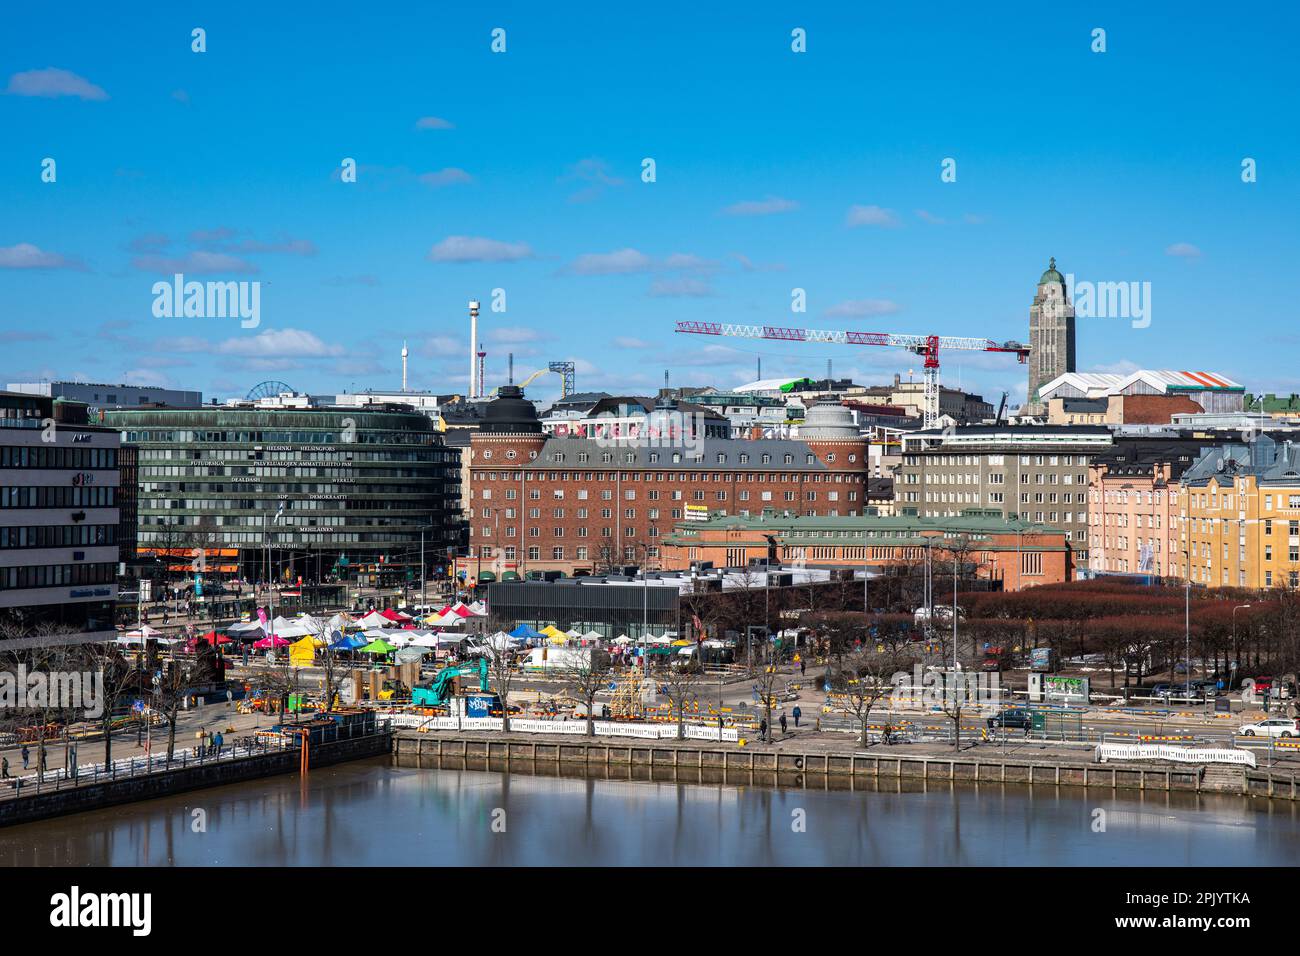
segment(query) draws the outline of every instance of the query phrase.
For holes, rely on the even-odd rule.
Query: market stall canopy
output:
[[[432,649],[411,645],[398,650],[395,655],[395,659],[400,663],[414,662],[420,660],[427,655],[432,653]]]
[[[196,636],[188,641],[187,646],[191,649],[195,649],[200,641],[206,641],[209,645],[214,647],[219,645],[232,643],[231,639],[214,631],[208,633]]]
[[[355,650],[366,645],[366,641],[356,636],[346,636],[335,641],[329,646],[334,650]]]
[[[300,640],[292,644],[289,649],[289,661],[291,666],[310,666],[314,661],[316,644],[313,636],[307,635]]]
[[[274,637],[266,637],[254,643],[254,649],[264,650],[289,646],[290,641],[276,634]]]
[[[486,603],[482,601],[476,601],[469,605],[468,609],[473,616],[487,616],[487,610]]]
[[[394,623],[400,623],[412,620],[411,616],[399,611],[389,608],[378,612],[381,616]]]
[[[272,623],[272,633],[279,637],[290,639],[301,637],[319,632],[319,627],[313,630],[301,623],[301,619],[293,620],[282,617],[276,617]]]
[[[581,635],[584,640],[591,641],[598,641],[603,639],[603,635],[599,632],[593,629],[586,632]]]
[[[372,641],[359,649],[362,653],[385,654],[391,653],[397,649],[385,640],[381,638]]]
[[[241,641],[255,641],[265,636],[265,632],[258,622],[245,622],[232,625],[226,629],[226,633],[232,637]]]
[[[367,630],[373,628],[384,627],[392,624],[393,622],[378,612],[372,611],[361,618],[356,622],[362,629]]]
[[[542,639],[545,635],[528,625],[524,624],[520,624],[515,629],[510,632],[511,636],[525,640],[536,639]]]
[[[307,633],[318,634],[327,626],[318,619],[309,614],[303,614],[293,620],[295,624],[307,629]]]
[[[326,626],[326,630],[330,632],[336,631],[342,631],[349,627],[353,627],[354,624],[350,616],[340,613],[335,613],[329,620]]]

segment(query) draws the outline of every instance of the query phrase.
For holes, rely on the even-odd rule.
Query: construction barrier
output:
[[[393,729],[472,731],[501,731],[504,727],[502,718],[462,718],[449,716],[429,717],[412,714],[393,714],[386,718]],[[596,736],[628,737],[647,739],[678,739],[677,724],[635,724],[596,720],[593,725]],[[587,734],[587,722],[585,718],[553,721],[522,718],[510,718],[510,732],[581,736]],[[738,740],[739,728],[691,724],[686,724],[685,738],[731,742]]]
[[[1145,744],[1100,744],[1097,748],[1097,756],[1103,762],[1114,759],[1125,760],[1157,759],[1193,763],[1223,763],[1256,766],[1255,753],[1245,750],[1201,749]]]

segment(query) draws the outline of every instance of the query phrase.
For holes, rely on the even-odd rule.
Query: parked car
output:
[[[987,724],[990,729],[997,727],[1010,728],[1032,728],[1032,714],[1029,710],[1022,708],[1008,708],[988,718]]]
[[[1300,721],[1295,719],[1279,718],[1271,718],[1256,723],[1244,725],[1238,732],[1242,735],[1251,737],[1256,736],[1278,737],[1285,738],[1300,737]]]

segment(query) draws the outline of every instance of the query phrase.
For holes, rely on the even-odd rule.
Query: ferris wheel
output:
[[[294,389],[284,382],[275,380],[268,380],[259,383],[247,393],[246,400],[253,401],[268,397],[274,397],[283,393],[294,394]]]

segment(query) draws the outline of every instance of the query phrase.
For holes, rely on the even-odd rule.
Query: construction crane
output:
[[[939,416],[939,354],[941,349],[1014,353],[1023,364],[1031,353],[1029,347],[1014,340],[1000,344],[985,338],[809,329],[690,321],[677,321],[676,332],[684,333],[784,341],[900,347],[924,358],[923,427],[927,429],[937,427]]]

